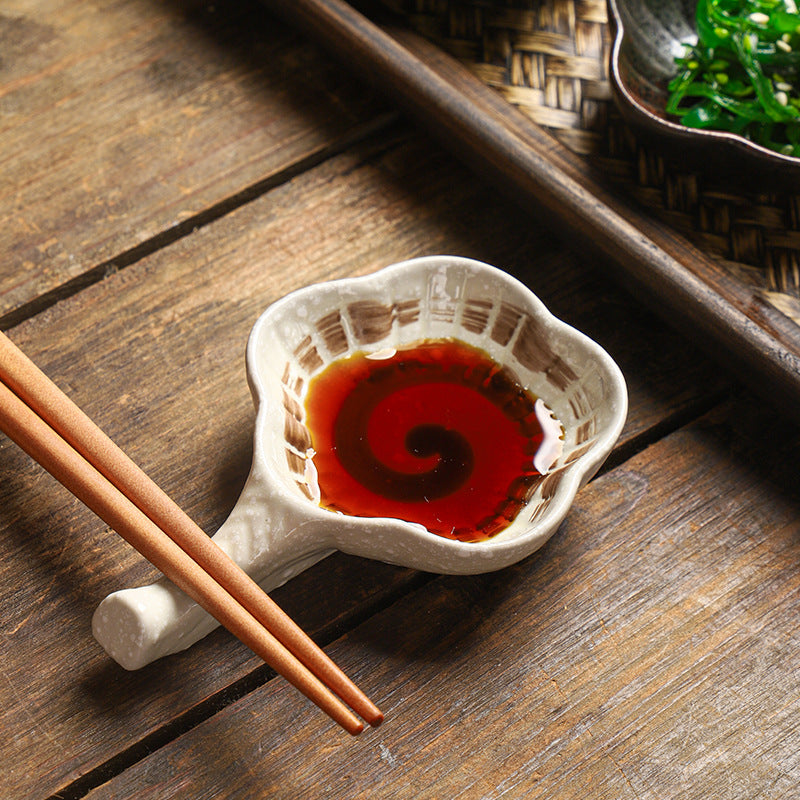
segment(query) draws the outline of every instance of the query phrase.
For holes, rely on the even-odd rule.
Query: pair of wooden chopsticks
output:
[[[364,726],[350,708],[375,727],[382,722],[383,714],[312,641],[196,524],[0,331],[0,429],[204,609],[351,734],[359,734]]]

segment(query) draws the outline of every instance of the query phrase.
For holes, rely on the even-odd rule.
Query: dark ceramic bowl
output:
[[[668,118],[665,112],[668,81],[676,73],[675,57],[683,54],[685,44],[696,42],[695,16],[696,0],[608,0],[609,20],[613,36],[610,70],[615,99],[622,115],[628,123],[675,154],[705,168],[730,170],[732,165],[747,174],[770,175],[793,179],[800,177],[800,158],[783,155],[732,133],[687,128]]]

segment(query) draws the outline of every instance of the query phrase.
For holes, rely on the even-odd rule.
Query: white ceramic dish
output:
[[[541,547],[565,517],[576,493],[601,466],[621,431],[628,407],[623,375],[607,353],[589,338],[552,316],[526,286],[498,269],[467,259],[437,255],[397,264],[365,277],[334,281],[298,290],[269,307],[254,325],[247,347],[247,374],[257,410],[252,468],[241,498],[213,539],[268,592],[335,550],[432,572],[466,574],[493,571],[517,562]],[[534,395],[540,396],[564,426],[563,452],[549,473],[539,481],[513,523],[489,541],[466,543],[437,536],[419,525],[395,519],[352,517],[322,509],[313,499],[313,478],[305,456],[309,439],[303,425],[303,395],[310,377],[330,362],[357,351],[385,349],[426,339],[450,337],[484,349],[498,362],[511,368]],[[184,649],[211,631],[218,624],[171,583],[163,579],[152,585],[115,592],[101,603],[93,618],[93,633],[110,655],[128,669],[136,669],[163,655]]]

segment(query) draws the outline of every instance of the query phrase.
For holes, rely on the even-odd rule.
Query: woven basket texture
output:
[[[672,162],[655,148],[645,145],[619,116],[612,99],[608,73],[610,38],[605,0],[382,0],[384,5],[405,19],[411,28],[463,63],[481,80],[558,139],[567,148],[590,162],[612,187],[639,201],[655,219],[686,237],[738,279],[751,286],[800,325],[800,195],[787,190],[764,191],[744,185],[733,176],[706,175]]]

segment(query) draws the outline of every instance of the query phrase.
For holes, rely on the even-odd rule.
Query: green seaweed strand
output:
[[[678,71],[668,85],[669,93],[666,112],[686,126],[733,132],[786,155],[800,156],[800,18],[794,0],[699,0],[696,9],[698,40],[696,45],[688,46],[684,55],[676,60]]]

